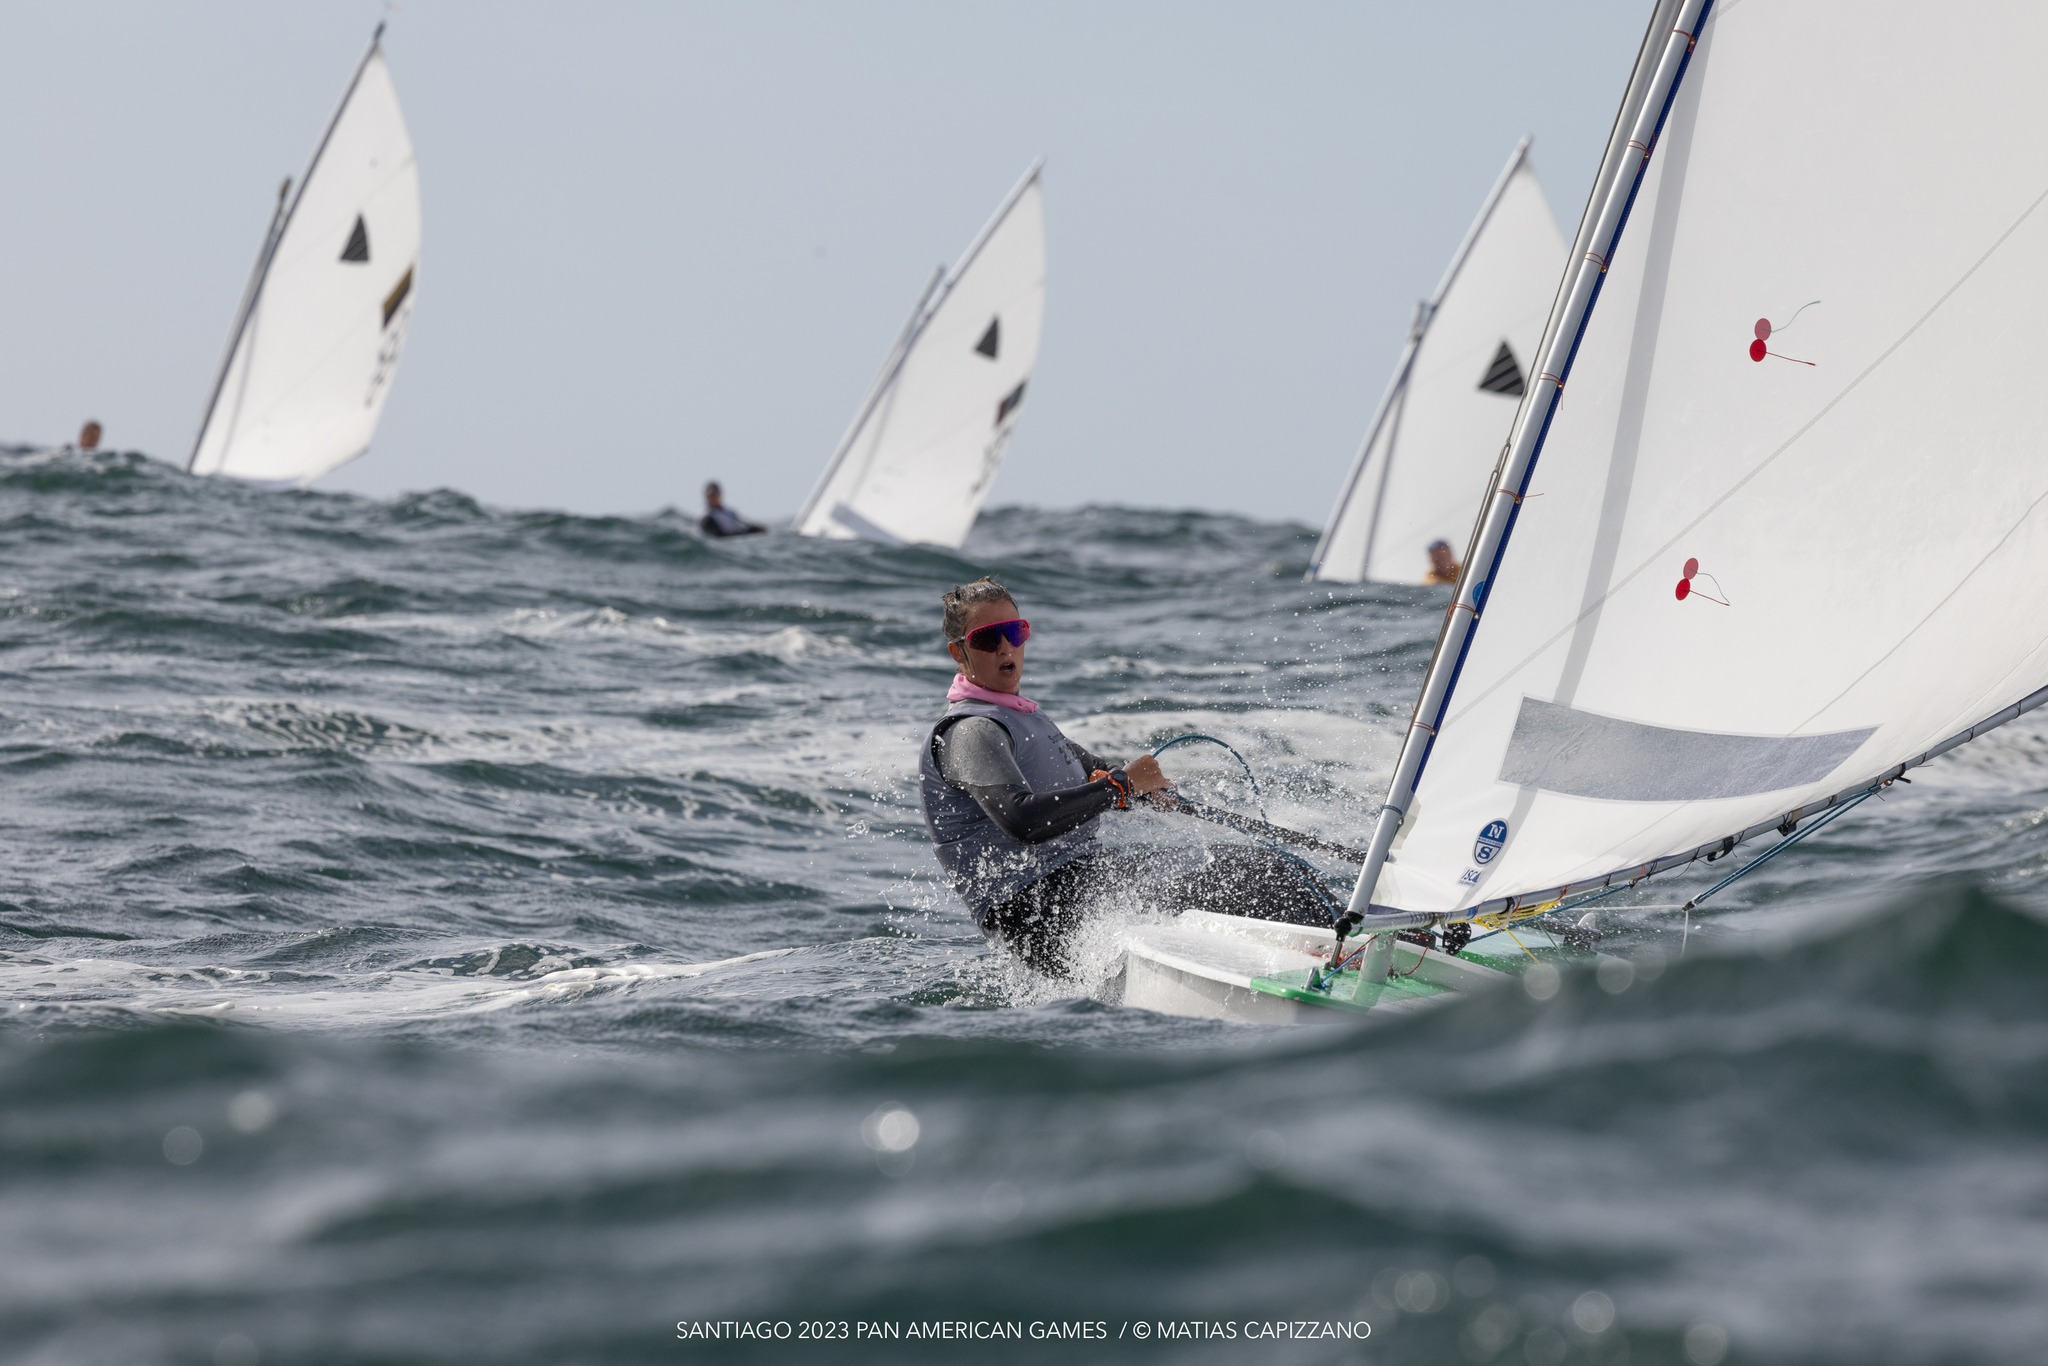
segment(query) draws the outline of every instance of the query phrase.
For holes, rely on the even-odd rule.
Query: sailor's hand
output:
[[[1167,789],[1170,785],[1154,756],[1146,755],[1135,760],[1124,767],[1134,793],[1141,796]]]

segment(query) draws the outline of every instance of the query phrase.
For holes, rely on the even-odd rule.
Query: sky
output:
[[[789,3],[530,4],[517,0],[405,0],[389,9],[385,46],[421,166],[425,245],[408,345],[373,449],[318,485],[380,496],[446,486],[497,506],[631,514],[696,506],[708,477],[749,517],[788,517],[817,479],[933,267],[958,255],[1034,158],[1047,157],[1048,293],[1044,347],[992,503],[1192,507],[1321,525],[1398,354],[1415,301],[1427,295],[1519,137],[1534,135],[1533,163],[1568,240],[1575,228],[1650,10],[1646,0],[1288,2]],[[299,174],[386,6],[376,0],[177,4],[73,0],[0,9],[0,118],[0,442],[60,443],[97,416],[111,446],[183,464],[281,178]]]

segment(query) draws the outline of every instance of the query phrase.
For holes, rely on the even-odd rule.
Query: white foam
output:
[[[329,986],[309,985],[303,972],[292,972],[280,984],[270,972],[203,965],[169,969],[111,959],[82,959],[59,962],[0,959],[0,993],[26,1008],[69,1003],[177,1017],[224,1018],[304,1026],[402,1022],[498,1012],[527,1004],[559,1004],[633,991],[660,983],[691,979],[801,952],[796,948],[781,948],[698,963],[630,962],[589,967],[566,967],[517,980],[463,975],[436,969],[398,969],[357,974],[324,974]]]

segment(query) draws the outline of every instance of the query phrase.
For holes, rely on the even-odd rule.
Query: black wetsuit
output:
[[[1069,970],[1066,938],[1091,912],[1121,903],[1177,912],[1190,909],[1326,927],[1334,916],[1327,891],[1319,891],[1310,870],[1265,846],[1230,843],[1113,850],[1090,849],[990,904],[976,907],[983,933],[1003,941],[1031,966],[1056,975]],[[1040,845],[1084,826],[1114,806],[1115,791],[1101,779],[1063,789],[1033,791],[1019,768],[1009,733],[995,719],[966,715],[942,724],[931,738],[933,756],[946,783],[968,794],[1004,837],[1024,845]],[[1115,765],[1067,741],[1084,772],[1113,769]],[[961,888],[973,905],[972,888]]]

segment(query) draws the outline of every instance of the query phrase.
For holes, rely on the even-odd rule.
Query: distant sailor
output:
[[[1332,918],[1328,904],[1283,856],[1261,846],[1237,845],[1104,849],[1097,844],[1097,818],[1170,786],[1157,761],[1148,755],[1120,766],[1073,743],[1020,689],[1030,626],[1003,585],[986,577],[945,593],[943,626],[948,652],[960,669],[949,690],[947,713],[933,727],[919,756],[925,818],[939,861],[987,936],[1005,943],[1034,968],[1056,975],[1071,971],[1069,936],[1093,912],[1121,899],[1135,907],[1176,912],[1190,908],[1325,927]]]
[[[705,485],[703,493],[706,511],[698,524],[702,533],[714,539],[765,533],[769,528],[745,520],[724,504],[721,485],[712,480]]]
[[[1443,584],[1456,584],[1461,568],[1448,542],[1440,539],[1431,544],[1427,551],[1431,566],[1424,582],[1432,585]]]

